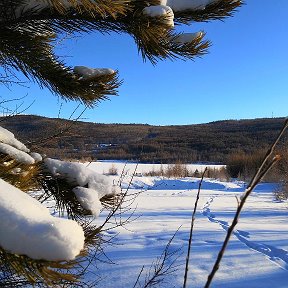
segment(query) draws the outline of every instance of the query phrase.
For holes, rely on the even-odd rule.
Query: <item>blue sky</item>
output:
[[[224,22],[218,21],[212,21],[208,23],[194,23],[190,26],[182,26],[181,31],[192,32],[203,30],[207,32],[206,38],[211,40],[213,44],[207,55],[194,61],[160,61],[157,66],[152,66],[148,61],[144,64],[131,37],[124,35],[111,34],[103,36],[97,33],[93,33],[64,41],[57,48],[57,54],[65,56],[66,63],[72,66],[77,65],[83,65],[91,67],[106,67],[119,70],[121,79],[125,80],[119,91],[119,96],[111,97],[109,101],[103,101],[93,109],[86,110],[83,116],[85,121],[109,123],[145,123],[159,125],[204,123],[219,120],[287,116],[288,98],[288,41],[287,37],[288,19],[287,15],[288,7],[288,0],[271,1],[265,0],[247,0],[245,5],[231,18],[227,18]],[[57,118],[61,104],[60,118],[67,118],[77,106],[76,102],[66,102],[54,96],[46,89],[40,90],[36,84],[27,83],[28,88],[14,86],[9,92],[6,88],[0,87],[0,96],[6,99],[25,96],[25,105],[33,104],[25,113],[40,115]],[[83,107],[77,110],[76,115],[82,111]]]

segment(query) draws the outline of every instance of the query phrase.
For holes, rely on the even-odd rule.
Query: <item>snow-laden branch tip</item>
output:
[[[28,152],[27,153],[30,151],[23,143],[16,139],[13,133],[4,128],[0,126],[0,142],[10,145],[13,147],[18,149],[24,152]]]
[[[201,32],[191,33],[185,33],[177,35],[173,40],[173,42],[180,44],[184,44],[194,42],[192,41],[198,38],[203,36],[203,32],[199,31]]]
[[[72,220],[57,218],[50,215],[49,210],[36,200],[17,188],[0,179],[0,244],[1,248],[14,254],[25,255],[33,259],[42,259],[52,261],[73,260],[80,252],[84,246],[84,233],[82,227],[76,222]]]
[[[35,162],[34,158],[25,152],[22,151],[9,145],[4,143],[0,143],[0,152],[9,156],[14,159],[18,162],[24,164],[34,164]]]
[[[73,71],[79,78],[79,80],[87,80],[95,78],[102,76],[111,75],[115,73],[116,72],[112,69],[108,68],[91,68],[84,66],[75,66],[73,70]]]
[[[106,195],[113,195],[120,192],[120,188],[112,183],[111,177],[99,174],[93,171],[88,168],[83,164],[79,163],[75,163],[63,161],[47,158],[44,162],[49,171],[55,176],[67,180],[71,184],[76,186],[73,191],[81,206],[85,209],[91,211],[92,215],[98,216],[102,207],[100,199]]]
[[[156,5],[154,6],[149,6],[144,8],[143,10],[143,14],[150,17],[160,17],[164,16],[165,18],[164,23],[169,26],[174,27],[174,14],[172,9],[171,8],[171,7],[164,5]]]
[[[16,139],[13,133],[4,128],[0,126],[0,153],[2,153],[8,155],[15,160],[20,163],[29,165],[32,164],[42,161],[42,156],[38,153],[29,153],[30,151],[23,143]]]
[[[220,1],[218,0],[160,0],[161,5],[165,5],[171,7],[171,8],[174,12],[178,12],[188,10],[203,10],[207,7],[206,6],[214,3]]]

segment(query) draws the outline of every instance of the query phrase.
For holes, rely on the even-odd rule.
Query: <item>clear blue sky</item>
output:
[[[213,44],[207,55],[194,61],[172,61],[159,62],[157,66],[152,66],[149,62],[143,63],[132,38],[126,35],[120,35],[114,34],[102,36],[97,33],[93,33],[62,42],[57,49],[57,53],[64,56],[68,65],[83,65],[93,67],[106,67],[119,70],[121,79],[125,81],[120,88],[118,97],[111,97],[109,101],[100,102],[96,108],[87,110],[84,115],[87,121],[109,123],[145,123],[158,125],[203,123],[218,120],[287,116],[288,102],[288,39],[287,35],[288,23],[288,0],[271,1],[265,0],[246,0],[246,4],[231,18],[227,18],[224,22],[218,21],[212,21],[208,23],[196,23],[189,27],[181,27],[181,31],[192,32],[203,30],[207,32],[206,38],[211,40]],[[27,84],[30,88],[12,87],[10,92],[0,86],[0,97],[20,97],[28,94],[25,100],[25,104],[34,103],[26,112],[50,117],[57,117],[60,105],[63,102],[60,117],[67,118],[78,104],[74,102],[65,102],[52,95],[47,89],[42,90],[33,84]]]

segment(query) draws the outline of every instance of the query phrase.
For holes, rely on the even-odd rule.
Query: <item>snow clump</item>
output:
[[[143,14],[148,16],[151,17],[159,17],[164,16],[165,18],[165,24],[166,24],[172,27],[174,26],[174,14],[172,10],[169,6],[163,5],[157,5],[153,6],[149,6],[144,8],[143,10]]]
[[[6,129],[0,126],[0,152],[9,156],[14,159],[18,162],[24,164],[33,164],[35,163],[35,159],[27,153],[31,152],[30,151],[24,144],[15,138],[14,134],[9,131]]]
[[[176,37],[173,40],[173,42],[181,44],[190,43],[194,40],[199,37],[202,37],[203,33],[204,32],[197,32],[195,33],[186,33],[180,34]]]
[[[102,208],[101,204],[100,199],[106,195],[112,195],[120,192],[120,188],[112,183],[111,177],[102,175],[95,172],[86,167],[84,164],[79,163],[75,163],[46,158],[44,162],[49,171],[55,176],[66,179],[71,184],[76,186],[73,190],[79,202],[83,208],[89,210],[93,215],[98,216]]]
[[[9,145],[4,143],[0,143],[0,151],[1,153],[9,155],[10,157],[14,159],[18,162],[24,164],[34,164],[35,162],[34,158],[33,158],[28,154]]]
[[[0,142],[10,145],[20,150],[28,153],[30,151],[23,143],[16,139],[13,133],[4,128],[0,126]]]
[[[50,215],[49,210],[36,200],[17,188],[0,179],[0,244],[1,248],[12,253],[20,255],[26,255],[33,259],[42,259],[52,261],[73,260],[80,252],[84,246],[84,233],[82,227],[76,222],[72,220],[57,218]]]
[[[79,79],[82,80],[87,80],[95,78],[102,76],[111,75],[115,73],[115,71],[109,68],[91,68],[84,66],[75,66],[73,70],[73,71],[76,75],[80,77]]]
[[[203,10],[205,9],[207,5],[212,4],[219,1],[220,0],[161,0],[160,3],[162,5],[166,5],[170,7],[174,12],[178,12],[186,10]]]

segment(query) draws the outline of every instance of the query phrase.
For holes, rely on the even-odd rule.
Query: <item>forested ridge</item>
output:
[[[156,126],[144,124],[104,124],[48,118],[30,115],[19,115],[11,117],[1,117],[1,125],[13,132],[16,136],[33,149],[52,157],[74,159],[80,159],[92,157],[92,159],[125,159],[146,162],[159,162],[163,163],[179,161],[187,163],[201,161],[220,162],[224,163],[229,155],[240,152],[251,153],[265,148],[271,143],[283,124],[285,118],[268,118],[248,120],[230,120],[218,121],[204,124],[186,125]]]

